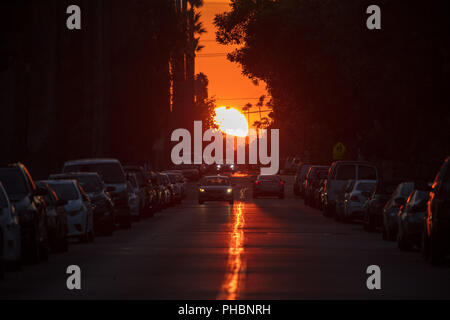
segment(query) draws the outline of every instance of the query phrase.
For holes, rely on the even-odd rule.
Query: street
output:
[[[323,217],[320,211],[304,206],[302,200],[294,196],[292,190],[292,176],[284,176],[286,183],[286,199],[268,198],[253,200],[251,194],[250,175],[238,174],[232,178],[235,184],[235,204],[208,202],[198,205],[196,183],[189,183],[187,198],[179,205],[157,213],[153,218],[135,223],[130,230],[119,230],[111,237],[97,237],[93,244],[71,243],[68,253],[51,256],[50,260],[37,265],[24,265],[20,271],[10,272],[0,284],[0,299],[409,299],[424,298],[429,299],[450,298],[450,270],[448,266],[432,267],[424,262],[418,251],[404,252],[398,250],[396,242],[382,241],[380,233],[366,233],[358,223],[345,224]],[[81,269],[81,290],[68,290],[66,286],[66,267],[77,264]],[[368,290],[366,268],[371,265],[378,265],[381,269],[381,290]]]

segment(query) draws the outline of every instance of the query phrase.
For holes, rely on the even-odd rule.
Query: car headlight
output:
[[[232,192],[232,188],[230,188],[226,190],[228,191],[226,192],[231,193]]]
[[[201,192],[205,192],[205,189],[201,188],[198,190]]]

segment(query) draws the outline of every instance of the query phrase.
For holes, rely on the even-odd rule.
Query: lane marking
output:
[[[245,206],[243,202],[238,202],[233,208],[233,228],[230,237],[230,243],[228,253],[228,257],[227,268],[225,274],[225,278],[222,285],[221,290],[218,296],[218,300],[236,300],[242,288],[245,281],[246,271],[246,261],[244,255],[244,228],[245,224],[244,211]]]

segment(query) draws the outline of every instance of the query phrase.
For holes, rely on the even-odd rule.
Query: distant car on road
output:
[[[257,198],[261,196],[276,196],[281,199],[284,199],[284,186],[285,182],[277,175],[259,175],[256,179],[253,184],[253,198]]]
[[[0,254],[0,260],[10,265],[16,270],[20,265],[21,259],[21,232],[18,217],[14,207],[9,200],[8,196],[0,181]]]
[[[224,176],[216,175],[218,176],[208,176],[204,177],[199,185],[198,200],[199,204],[202,204],[206,201],[227,201],[231,204],[235,203],[234,202],[233,189],[232,187],[231,178]]]
[[[43,188],[37,187],[26,167],[20,163],[0,166],[0,182],[2,182],[5,189],[12,204],[15,208],[18,215],[21,231],[22,258],[26,259],[33,263],[37,263],[42,259],[47,259],[49,250],[47,229],[46,225],[47,213],[46,205],[43,196],[47,195],[47,190]]]
[[[93,210],[91,203],[87,195],[76,180],[47,180],[46,182],[52,187],[60,198],[66,200],[65,210],[67,211],[68,229],[68,236],[71,237],[77,238],[82,242],[93,242],[95,237],[94,231]]]
[[[106,191],[110,194],[113,201],[117,220],[123,228],[131,228],[131,217],[130,208],[128,200],[127,183],[124,171],[120,162],[116,159],[86,159],[84,160],[73,160],[65,163],[63,169],[63,173],[76,172],[95,172],[99,174],[106,187]]]
[[[331,164],[324,189],[324,205],[323,212],[325,216],[332,216],[335,214],[336,196],[340,189],[345,185],[348,180],[379,180],[379,174],[376,165],[363,161],[336,161]]]
[[[432,264],[440,264],[450,252],[450,156],[444,162],[434,180],[429,196],[429,200],[427,204],[427,213],[425,221],[423,242],[422,246],[423,256],[425,260]]]

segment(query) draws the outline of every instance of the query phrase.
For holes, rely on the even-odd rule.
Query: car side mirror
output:
[[[396,204],[400,206],[404,205],[406,202],[407,201],[403,198],[396,198],[395,201]]]
[[[111,186],[107,187],[106,188],[107,193],[108,192],[112,192],[116,190],[116,188]]]

